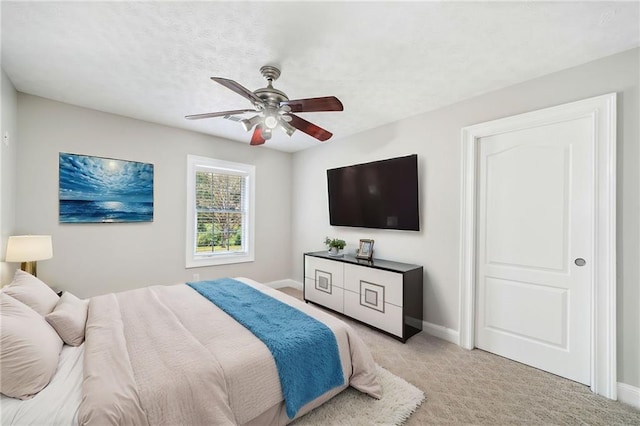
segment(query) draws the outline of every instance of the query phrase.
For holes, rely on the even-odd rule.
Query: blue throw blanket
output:
[[[327,326],[297,309],[275,299],[250,286],[230,278],[224,278],[212,281],[203,281],[187,284],[224,311],[262,340],[272,353],[277,367],[285,402],[288,417],[293,418],[302,406],[331,389],[344,384],[344,378],[335,335]]]

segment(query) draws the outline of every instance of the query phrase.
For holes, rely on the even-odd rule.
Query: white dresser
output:
[[[404,342],[410,337],[422,330],[423,290],[423,270],[421,266],[376,259],[371,262],[360,260],[352,256],[332,257],[326,252],[314,252],[304,254],[304,299],[350,317],[390,335]]]

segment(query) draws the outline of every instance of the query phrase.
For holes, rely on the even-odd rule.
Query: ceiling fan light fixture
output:
[[[240,122],[243,127],[247,132],[251,130],[254,126],[260,123],[261,119],[262,118],[258,115],[255,116],[249,119],[244,119],[240,120]]]
[[[281,129],[289,136],[292,136],[296,129],[292,126],[286,121],[285,120],[281,120],[280,125]]]
[[[264,127],[261,132],[261,135],[263,139],[267,140],[271,139],[272,134],[272,130],[270,128]]]
[[[264,121],[265,126],[270,129],[273,129],[277,127],[278,125],[278,120],[275,116],[271,115],[266,115]]]

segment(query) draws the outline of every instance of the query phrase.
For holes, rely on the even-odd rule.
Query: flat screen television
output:
[[[334,226],[342,226],[419,231],[418,173],[417,154],[327,170],[328,193],[330,224]]]

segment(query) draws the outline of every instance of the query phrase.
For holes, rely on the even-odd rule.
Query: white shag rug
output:
[[[400,425],[407,420],[416,409],[425,399],[425,393],[403,379],[378,366],[377,371],[383,390],[383,395],[381,399],[377,400],[350,387],[323,405],[290,424],[297,426],[312,425],[340,425],[359,426],[382,425]]]

